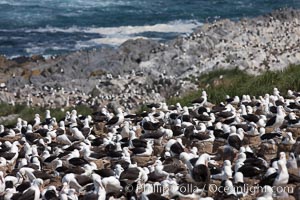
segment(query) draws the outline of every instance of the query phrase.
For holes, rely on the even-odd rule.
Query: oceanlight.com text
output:
[[[173,193],[177,191],[181,193],[201,193],[201,192],[206,190],[207,188],[205,184],[203,187],[197,187],[196,185],[192,184],[186,184],[182,185],[174,184],[170,185],[150,184],[148,182],[147,186],[143,184],[138,184],[136,188],[136,192],[140,193],[146,191],[146,192],[165,193],[169,193],[169,192]],[[221,186],[214,184],[209,184],[208,188],[209,192],[214,193],[234,193],[238,194],[241,193],[249,195],[255,195],[258,193],[264,193],[267,189],[268,188],[257,185],[253,185],[245,184],[242,186],[235,186],[231,187],[227,186]],[[293,187],[285,186],[275,186],[271,187],[275,196],[278,193],[286,192],[289,193],[293,193],[294,188]],[[124,189],[128,192],[134,191],[134,187],[131,185],[127,185]]]

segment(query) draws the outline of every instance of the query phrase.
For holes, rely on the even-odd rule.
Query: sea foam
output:
[[[34,32],[38,32],[47,33],[45,32],[54,33],[77,33],[82,32],[90,34],[99,34],[99,37],[86,41],[80,41],[77,43],[77,47],[86,47],[92,44],[101,44],[110,45],[114,46],[119,45],[129,39],[134,39],[141,38],[148,39],[141,34],[148,32],[163,33],[167,34],[170,33],[174,33],[183,34],[192,32],[196,28],[202,25],[202,23],[192,20],[183,21],[182,19],[177,21],[173,21],[165,24],[159,24],[140,26],[131,26],[109,27],[101,27],[97,28],[93,27],[85,28],[80,28],[75,26],[63,29],[63,28],[50,27],[34,29],[35,30],[27,30],[26,33]],[[149,38],[152,39],[159,40],[163,38]]]

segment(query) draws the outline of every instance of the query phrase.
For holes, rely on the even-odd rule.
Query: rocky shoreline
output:
[[[102,103],[113,100],[122,105],[127,104],[129,108],[134,108],[145,102],[160,102],[170,96],[179,95],[192,89],[196,89],[198,87],[185,79],[192,76],[196,77],[204,73],[217,69],[224,69],[237,68],[256,75],[269,70],[282,70],[291,64],[300,64],[300,10],[282,9],[266,15],[251,19],[243,19],[239,21],[221,20],[201,26],[191,34],[165,43],[144,39],[130,40],[124,43],[118,49],[106,48],[80,51],[66,55],[57,56],[46,59],[41,56],[35,56],[28,58],[23,57],[11,59],[0,57],[0,86],[3,90],[0,100],[9,103],[26,103],[32,105],[39,105],[61,107],[76,102],[93,103],[97,102]]]

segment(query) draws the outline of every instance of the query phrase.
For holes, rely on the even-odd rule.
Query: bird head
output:
[[[279,172],[280,171],[284,169],[286,169],[286,164],[283,160],[278,160],[277,162]]]
[[[286,160],[286,156],[285,152],[280,152],[279,157],[280,160]]]
[[[234,176],[234,183],[244,183],[244,178],[243,173],[239,172],[236,172]]]
[[[290,159],[294,160],[296,158],[294,153],[292,152],[291,151],[289,155]]]
[[[154,166],[158,166],[162,165],[162,164],[161,160],[156,160],[154,164]]]

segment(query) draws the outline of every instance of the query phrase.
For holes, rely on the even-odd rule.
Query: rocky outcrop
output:
[[[134,75],[141,74],[146,77],[141,85],[151,88],[157,93],[163,95],[173,95],[182,89],[177,87],[178,81],[190,76],[198,76],[203,73],[216,69],[225,68],[239,68],[253,74],[257,74],[269,70],[282,70],[289,65],[300,63],[300,11],[288,9],[275,11],[270,14],[251,19],[241,19],[240,21],[222,20],[212,23],[204,24],[188,36],[182,37],[163,43],[146,39],[128,40],[117,48],[104,48],[80,51],[47,59],[39,56],[34,56],[29,58],[21,57],[10,60],[0,56],[0,64],[1,82],[6,82],[8,92],[15,92],[26,85],[31,84],[38,90],[42,90],[45,85],[55,88],[62,87],[69,91],[76,89],[88,93],[92,91],[98,83],[109,77],[109,80],[115,79],[119,81],[128,78],[134,70]],[[101,91],[115,94],[115,90],[109,85],[101,85]],[[171,80],[168,87],[159,83],[162,77],[167,80]],[[116,83],[116,88],[124,88]],[[153,83],[157,85],[146,86]]]

